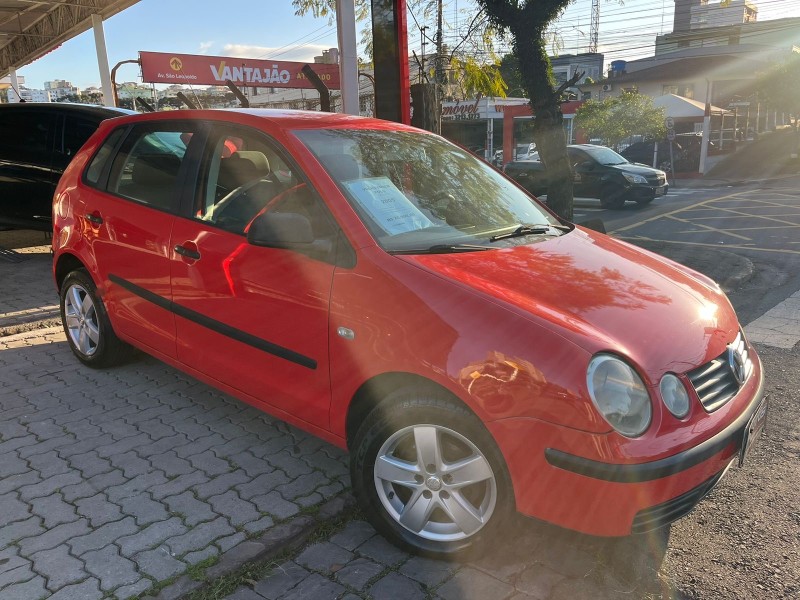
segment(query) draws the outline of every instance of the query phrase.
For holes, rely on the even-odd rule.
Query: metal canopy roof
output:
[[[91,28],[91,14],[99,14],[104,20],[137,3],[139,0],[0,0],[0,77],[5,76],[13,68],[19,69],[46,54],[66,41]]]

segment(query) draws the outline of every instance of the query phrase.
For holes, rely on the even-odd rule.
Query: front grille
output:
[[[702,366],[686,373],[693,386],[705,410],[710,413],[721,407],[736,395],[742,385],[752,373],[753,367],[743,335],[739,332],[736,338],[721,355]],[[737,367],[739,370],[737,378]]]
[[[657,176],[650,176],[646,177],[649,184],[659,186],[666,184],[666,177],[659,175]]]
[[[722,470],[706,481],[689,491],[664,503],[643,510],[636,514],[632,524],[632,534],[638,534],[657,529],[682,517],[689,513],[705,495],[709,493],[726,471]]]

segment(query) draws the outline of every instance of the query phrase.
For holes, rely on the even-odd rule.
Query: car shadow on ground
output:
[[[638,598],[679,598],[659,573],[669,542],[669,528],[640,535],[622,538],[603,538],[585,535],[520,516],[516,516],[508,522],[506,535],[498,536],[492,547],[482,549],[480,558],[470,561],[470,565],[509,583],[518,591],[540,598],[590,598],[595,599]]]

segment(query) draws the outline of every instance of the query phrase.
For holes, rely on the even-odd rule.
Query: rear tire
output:
[[[613,209],[622,209],[625,205],[625,201],[624,190],[618,186],[611,184],[607,184],[602,187],[600,198],[600,204],[602,208]]]
[[[514,511],[512,486],[502,457],[492,437],[475,415],[443,393],[417,388],[408,388],[393,393],[369,414],[357,432],[352,445],[351,472],[354,492],[364,513],[375,528],[393,543],[410,552],[431,557],[445,558],[484,548],[482,541],[490,538]]]
[[[71,350],[82,363],[93,368],[104,368],[123,362],[130,355],[131,347],[119,340],[114,332],[103,304],[97,293],[95,284],[85,269],[79,269],[69,273],[62,283],[60,298],[60,308],[62,323]]]

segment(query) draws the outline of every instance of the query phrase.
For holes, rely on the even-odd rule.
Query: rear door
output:
[[[172,234],[171,277],[176,323],[178,359],[186,365],[273,408],[292,414],[309,423],[328,429],[330,394],[328,343],[328,314],[338,227],[306,178],[278,145],[259,132],[219,124],[209,139],[194,203],[185,209],[186,218],[177,219]],[[252,219],[265,211],[289,212],[303,215],[310,221],[317,244],[307,250],[260,247],[249,244],[245,234]]]
[[[90,242],[96,265],[95,277],[102,283],[105,303],[115,329],[120,336],[147,347],[149,351],[169,357],[175,357],[175,320],[171,308],[169,261],[171,253],[170,237],[191,161],[188,152],[190,141],[200,126],[192,122],[159,122],[136,125],[129,130],[119,129],[112,133],[89,166],[85,181],[96,188],[83,196],[84,204],[78,217]],[[104,160],[103,154],[113,157]]]

